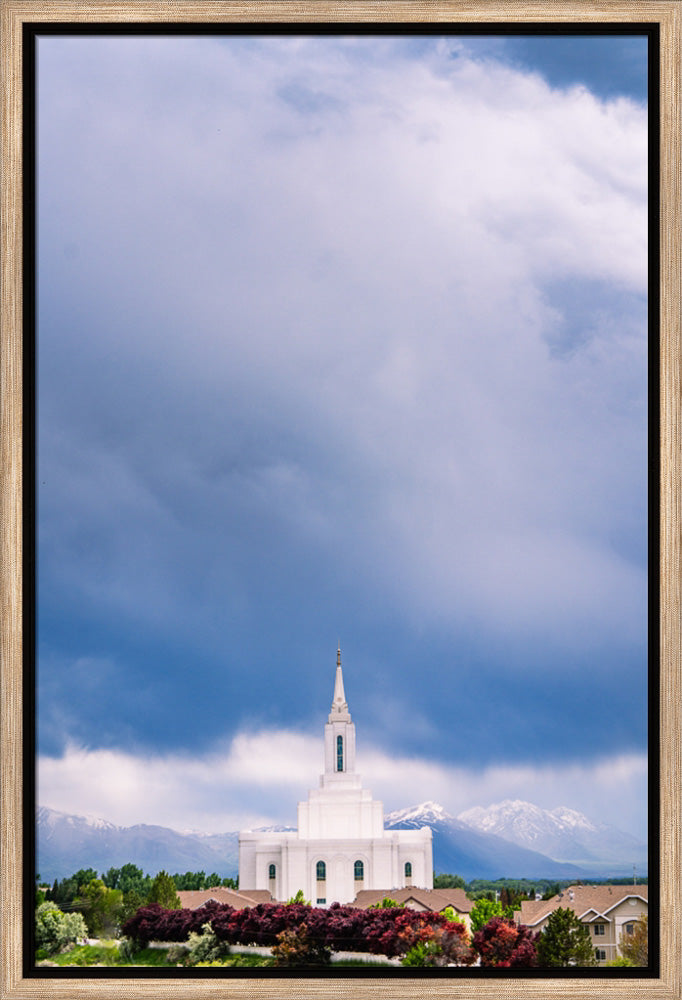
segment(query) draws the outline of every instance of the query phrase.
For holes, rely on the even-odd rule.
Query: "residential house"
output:
[[[237,910],[257,905],[259,903],[269,903],[274,902],[271,893],[265,890],[252,890],[248,894],[224,887],[214,887],[203,890],[186,890],[177,892],[182,908],[197,909],[212,901],[222,904],[228,904]]]
[[[461,888],[435,889],[424,889],[412,887],[382,890],[363,890],[358,893],[355,899],[350,905],[362,909],[366,909],[377,904],[387,897],[407,908],[421,912],[442,912],[450,906],[471,932],[470,912],[474,904],[466,895],[465,891]]]
[[[600,965],[615,959],[620,954],[618,947],[624,936],[633,932],[635,926],[648,912],[648,885],[573,885],[548,900],[522,902],[520,911],[515,912],[515,922],[527,925],[534,931],[543,930],[551,913],[560,908],[572,910],[589,929],[597,960]]]

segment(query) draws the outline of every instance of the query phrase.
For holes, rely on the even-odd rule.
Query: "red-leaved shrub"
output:
[[[501,917],[493,917],[483,928],[474,934],[473,947],[480,956],[482,966],[505,968],[535,967],[537,963],[535,944],[539,935],[534,935],[526,925],[518,925]]]
[[[203,925],[209,921],[218,940],[231,944],[255,944],[270,947],[275,946],[283,931],[296,931],[304,925],[306,941],[311,948],[323,950],[365,952],[391,957],[404,955],[416,942],[432,939],[436,927],[450,961],[468,965],[475,958],[469,946],[464,925],[449,921],[443,914],[413,911],[401,907],[365,910],[334,903],[327,909],[311,907],[303,904],[259,904],[253,907],[237,910],[228,905],[211,902],[196,910],[165,910],[156,903],[142,908],[122,926],[123,933],[142,947],[152,940],[180,942],[186,941],[191,931],[200,932]]]

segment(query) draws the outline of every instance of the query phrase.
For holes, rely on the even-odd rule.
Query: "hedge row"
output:
[[[403,955],[418,941],[428,941],[437,933],[439,940],[446,942],[448,950],[460,964],[471,964],[476,956],[469,946],[465,925],[450,921],[444,914],[429,912],[422,913],[403,908],[363,910],[334,903],[327,910],[300,904],[259,904],[253,907],[237,910],[227,904],[210,902],[198,909],[165,910],[156,903],[143,907],[121,928],[124,934],[142,947],[152,940],[186,942],[191,932],[200,932],[203,924],[210,923],[218,940],[231,944],[253,944],[273,947],[280,932],[305,926],[308,938],[333,951],[365,952],[391,957]]]

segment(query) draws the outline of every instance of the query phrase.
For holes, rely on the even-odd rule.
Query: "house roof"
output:
[[[571,909],[578,917],[587,921],[601,920],[609,921],[609,911],[630,897],[648,902],[648,885],[630,886],[617,885],[611,886],[573,885],[548,900],[532,901],[522,901],[520,911],[514,912],[517,922],[531,926],[537,924],[558,908]]]
[[[241,909],[256,905],[263,902],[272,902],[273,898],[270,892],[266,890],[250,890],[246,893],[240,892],[224,887],[215,887],[211,889],[178,891],[177,895],[180,899],[182,908],[197,909],[211,900],[221,903],[226,903],[237,909]]]
[[[469,913],[473,905],[472,901],[468,899],[463,889],[459,888],[437,889],[426,889],[415,887],[407,887],[399,889],[365,890],[360,891],[351,905],[355,907],[365,909],[379,902],[387,896],[402,905],[408,905],[411,900],[432,911],[439,912],[449,906],[461,913]]]

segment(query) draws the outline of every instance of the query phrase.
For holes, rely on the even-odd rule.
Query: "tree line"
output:
[[[61,880],[55,879],[51,887],[37,888],[36,905],[51,901],[63,913],[79,912],[83,917],[89,937],[115,936],[123,924],[141,907],[154,903],[170,909],[181,907],[177,891],[206,889],[220,886],[237,889],[238,879],[222,878],[216,873],[192,872],[169,874],[163,870],[152,877],[130,862],[119,868],[112,867],[100,877],[94,868],[82,869]]]

